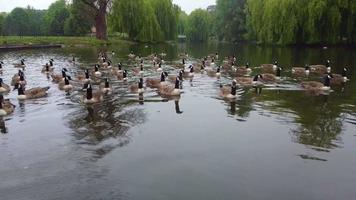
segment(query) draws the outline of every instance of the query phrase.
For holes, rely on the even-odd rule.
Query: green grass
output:
[[[68,46],[87,45],[94,46],[115,44],[130,43],[130,41],[124,40],[118,37],[111,37],[106,41],[99,40],[94,37],[85,36],[83,37],[76,37],[54,36],[20,36],[0,36],[0,46],[11,45],[33,45],[56,44],[60,44]]]

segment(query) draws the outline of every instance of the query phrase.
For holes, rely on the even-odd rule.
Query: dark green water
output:
[[[34,200],[63,199],[216,199],[278,199],[347,200],[355,198],[356,170],[356,50],[351,48],[292,48],[221,45],[160,45],[152,46],[138,45],[101,48],[71,48],[10,52],[1,52],[0,57],[5,63],[2,77],[7,84],[16,70],[11,64],[22,58],[27,58],[26,76],[29,88],[37,86],[51,86],[48,97],[20,103],[16,100],[16,91],[6,96],[16,105],[15,113],[1,119],[0,150],[0,199]],[[220,57],[235,54],[241,63],[249,62],[254,67],[277,59],[284,69],[284,81],[278,86],[263,88],[261,93],[251,89],[238,89],[238,100],[228,103],[218,97],[220,83],[231,83],[230,75],[224,72],[220,80],[197,73],[192,82],[183,82],[183,94],[179,100],[163,100],[153,89],[145,93],[143,105],[136,95],[128,94],[127,85],[137,79],[130,72],[130,82],[125,84],[113,79],[114,93],[98,106],[88,107],[79,102],[83,92],[77,90],[67,95],[41,73],[41,66],[51,58],[55,60],[56,73],[66,66],[73,76],[96,61],[98,50],[117,51],[113,61],[126,63],[130,50],[145,57],[154,52],[167,52],[166,63],[163,68],[173,72],[172,63],[179,63],[177,54],[187,51],[191,57],[187,63],[195,62],[195,59],[219,51]],[[323,64],[326,59],[331,59],[334,72],[340,73],[344,65],[350,68],[350,80],[343,89],[337,87],[327,96],[310,96],[301,91],[298,83],[290,77],[290,67],[307,64]],[[78,59],[78,63],[73,65],[67,61],[74,54]],[[147,70],[146,77],[158,75]]]

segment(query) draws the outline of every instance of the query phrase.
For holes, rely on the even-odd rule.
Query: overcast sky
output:
[[[48,8],[49,5],[55,1],[56,0],[0,0],[0,12],[10,12],[13,8],[18,7],[27,7],[25,6],[30,5],[33,7],[37,9],[44,9]],[[207,6],[215,4],[215,0],[173,0],[174,3],[179,5],[182,9],[188,13],[197,8],[206,8]]]

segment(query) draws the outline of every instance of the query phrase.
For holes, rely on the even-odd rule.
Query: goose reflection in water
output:
[[[177,100],[174,100],[175,104],[175,110],[177,114],[181,114],[184,112],[180,110],[179,101],[179,99],[175,99]]]
[[[6,126],[5,120],[1,117],[0,120],[0,132],[4,134],[7,134],[8,132],[8,130]]]

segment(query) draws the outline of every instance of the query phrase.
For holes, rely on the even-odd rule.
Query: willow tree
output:
[[[212,24],[210,20],[210,16],[208,11],[201,9],[196,9],[198,10],[194,10],[189,16],[188,19],[188,23],[187,36],[190,41],[194,41],[199,42],[207,41],[210,33],[211,31]]]
[[[96,33],[96,38],[102,40],[107,40],[107,26],[106,17],[109,6],[111,2],[111,0],[79,0],[81,1],[88,7],[82,10],[90,14],[91,14],[94,19],[95,23]]]
[[[111,14],[109,18],[110,25],[112,30],[118,32],[127,33],[129,38],[139,41],[144,42],[155,42],[164,40],[164,36],[156,17],[155,13],[150,0],[128,0],[124,1],[120,0],[114,0],[113,6]]]
[[[230,41],[237,41],[245,39],[246,29],[246,16],[244,11],[246,2],[246,0],[217,0],[216,13],[216,17],[217,33],[220,40],[223,39]]]
[[[248,35],[250,39],[254,39],[264,43],[294,44],[303,43],[311,44],[320,43],[342,43],[346,42],[350,43],[355,42],[356,22],[356,3],[351,0],[247,0],[246,8],[247,18]]]

